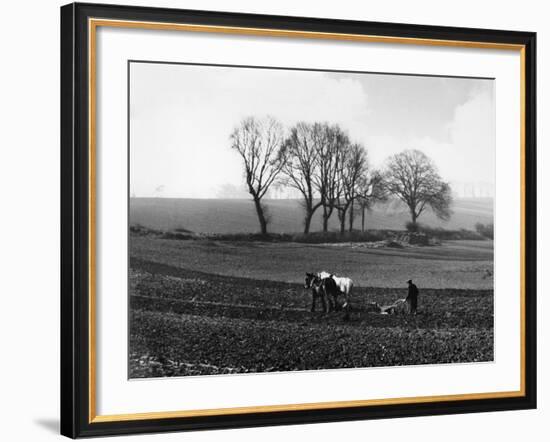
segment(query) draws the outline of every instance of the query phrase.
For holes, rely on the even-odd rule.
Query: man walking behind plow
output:
[[[415,315],[416,315],[417,311],[417,302],[419,291],[417,287],[412,281],[413,280],[408,280],[408,295],[406,299],[407,305],[408,303],[409,313]]]

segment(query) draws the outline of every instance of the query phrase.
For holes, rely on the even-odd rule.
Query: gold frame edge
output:
[[[328,33],[290,30],[203,25],[88,18],[89,52],[88,62],[89,124],[89,278],[89,404],[88,422],[94,423],[207,416],[234,415],[252,413],[268,413],[286,411],[320,410],[325,409],[451,401],[524,397],[526,392],[525,349],[526,330],[525,317],[526,312],[525,299],[525,188],[525,99],[525,45],[453,40],[445,40],[352,34]],[[509,391],[395,398],[254,406],[224,408],[100,415],[96,414],[96,313],[95,286],[96,262],[96,192],[96,44],[97,26],[109,27],[146,29],[262,36],[285,37],[396,44],[414,44],[424,46],[438,46],[519,51],[520,55],[520,169],[520,208],[521,212],[520,269],[520,389],[516,391]]]

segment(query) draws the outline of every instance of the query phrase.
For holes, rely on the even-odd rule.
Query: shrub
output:
[[[243,242],[254,241],[281,242],[286,241],[291,241],[291,235],[287,234],[269,233],[265,234],[257,233],[229,233],[227,234],[207,234],[203,236],[209,239],[219,240],[226,241],[239,241]]]
[[[425,227],[421,231],[432,237],[437,238],[441,240],[481,240],[486,239],[478,233],[471,230],[464,229],[454,230],[446,230],[442,228],[436,228]]]
[[[292,235],[291,241],[302,243],[316,244],[323,243],[363,242],[372,242],[384,240],[389,237],[389,231],[375,230],[370,230],[366,231],[353,231],[351,232],[347,231],[343,233],[337,232],[311,232],[308,234],[301,233]]]
[[[179,228],[175,228],[174,231],[180,233],[186,233],[190,234],[195,233],[192,231],[182,227],[177,227]]]
[[[492,223],[485,224],[481,223],[476,223],[475,227],[476,231],[476,232],[485,237],[490,239],[494,239],[494,224]]]
[[[423,234],[432,239],[443,240],[483,240],[489,237],[488,235],[484,235],[477,231],[470,230],[466,229],[450,230],[439,227],[432,227],[419,223],[408,222],[406,226],[408,233],[416,233]]]
[[[137,223],[135,224],[130,225],[130,233],[137,236],[159,235],[163,233],[162,232],[158,230],[152,229]]]
[[[192,234],[176,231],[167,231],[169,232],[164,232],[161,237],[164,239],[172,239],[181,240],[194,239],[194,235]]]

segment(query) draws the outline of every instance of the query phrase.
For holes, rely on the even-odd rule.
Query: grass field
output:
[[[184,269],[229,276],[240,276],[252,279],[301,283],[305,272],[325,270],[337,274],[349,276],[360,286],[403,288],[408,279],[414,279],[421,288],[436,288],[493,289],[492,278],[484,278],[486,271],[493,269],[493,241],[444,241],[441,246],[373,249],[361,247],[361,244],[325,244],[269,243],[241,241],[187,240],[183,241],[131,236],[131,255]]]
[[[130,344],[129,365],[131,378],[340,368],[489,361],[493,360],[493,301],[492,278],[484,278],[485,272],[492,269],[493,256],[492,241],[467,241],[445,242],[440,246],[397,249],[369,249],[354,245],[319,245],[201,240],[186,241],[130,236]],[[303,288],[304,272],[322,269],[350,276],[355,280],[351,320],[345,321],[342,312],[310,312],[311,294]],[[412,277],[420,288],[419,315],[383,315],[369,311],[370,302],[386,305],[406,296],[406,281]]]
[[[194,232],[215,233],[246,233],[259,231],[258,223],[253,204],[250,200],[240,199],[188,199],[166,198],[130,198],[130,218],[132,224],[139,224],[150,228],[168,230],[183,228]],[[446,229],[473,229],[477,222],[485,223],[493,223],[493,198],[464,198],[453,201],[453,215],[447,223],[437,219],[428,209],[419,221],[433,227],[442,227]],[[285,199],[265,200],[272,221],[269,226],[269,231],[275,233],[293,233],[302,231],[303,212],[299,200]],[[409,218],[408,212],[402,208],[396,208],[391,204],[377,205],[366,217],[366,227],[370,229],[403,229]],[[321,224],[320,211],[317,211],[312,222],[312,231],[320,230]],[[337,216],[333,216],[330,221],[330,229],[338,230]],[[360,228],[360,216],[356,221],[356,228]]]

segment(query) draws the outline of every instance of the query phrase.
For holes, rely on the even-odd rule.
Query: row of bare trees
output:
[[[301,194],[304,211],[304,233],[309,233],[313,216],[317,210],[322,210],[322,231],[327,232],[329,220],[336,211],[340,224],[340,231],[345,232],[346,228],[353,230],[356,207],[362,212],[362,230],[364,230],[365,211],[377,203],[395,195],[409,207],[413,224],[428,206],[442,219],[448,219],[450,215],[451,196],[449,184],[442,180],[430,159],[418,150],[405,151],[389,158],[385,170],[381,172],[371,167],[366,149],[360,144],[352,142],[346,132],[339,125],[324,123],[311,123],[299,122],[286,133],[281,123],[271,117],[260,119],[248,116],[235,128],[230,136],[231,147],[241,156],[247,189],[254,202],[262,234],[266,234],[269,218],[267,208],[262,201],[270,187],[275,183],[293,188]]]

